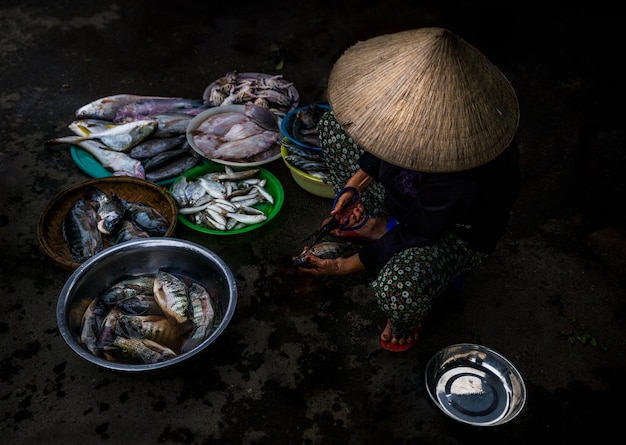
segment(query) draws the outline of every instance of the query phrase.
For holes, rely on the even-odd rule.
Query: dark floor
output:
[[[594,433],[600,439],[622,434],[620,403],[626,395],[622,379],[626,371],[625,238],[625,153],[623,72],[619,68],[622,17],[595,4],[578,9],[532,8],[525,3],[459,7],[452,2],[365,1],[293,3],[285,7],[275,3],[26,1],[4,1],[0,7],[0,189],[1,284],[0,433],[3,443],[222,444],[526,444],[540,439],[563,444]],[[200,98],[206,86],[229,71],[279,73],[296,85],[303,105],[324,99],[325,81],[334,61],[349,45],[375,35],[424,26],[448,27],[482,50],[509,77],[519,96],[522,113],[519,135],[523,155],[524,183],[508,232],[491,259],[467,276],[461,294],[448,294],[436,308],[417,349],[395,355],[381,350],[377,339],[384,320],[375,305],[365,276],[311,279],[294,274],[288,259],[328,212],[330,202],[299,189],[280,160],[265,166],[284,183],[286,200],[279,216],[259,231],[231,237],[203,236],[181,225],[174,236],[201,243],[221,255],[235,274],[239,290],[237,312],[224,334],[200,357],[169,375],[130,376],[101,369],[77,356],[60,337],[55,316],[57,296],[70,274],[51,263],[40,251],[35,231],[40,213],[56,193],[89,178],[75,166],[67,149],[43,147],[47,139],[66,135],[75,109],[95,99],[119,93]],[[448,418],[428,399],[423,382],[426,362],[440,347],[459,342],[476,342],[496,349],[515,363],[527,383],[528,401],[520,416],[505,425],[485,428],[467,426]]]

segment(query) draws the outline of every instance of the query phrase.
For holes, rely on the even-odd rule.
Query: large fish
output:
[[[169,321],[166,317],[158,315],[121,315],[118,319],[118,324],[121,330],[117,332],[128,338],[145,338],[154,341],[175,351],[179,350],[185,338],[186,333],[188,330],[188,325],[180,325]]]
[[[152,99],[158,99],[161,97],[155,96],[145,96],[129,94],[115,94],[117,95],[106,96],[93,101],[79,108],[75,113],[75,118],[82,119],[88,118],[114,121],[117,113],[121,108],[128,104],[139,100]]]
[[[96,356],[101,356],[98,344],[98,339],[105,320],[109,312],[108,308],[100,298],[94,298],[85,311],[82,318],[80,331],[80,343]]]
[[[191,116],[196,115],[208,108],[208,104],[205,104],[202,99],[187,99],[172,97],[144,97],[127,103],[118,108],[113,122],[127,122],[146,118],[168,113],[186,115],[189,120]]]
[[[109,239],[112,245],[119,244],[123,242],[135,239],[144,238],[149,238],[150,235],[131,221],[125,219],[121,221],[119,226],[117,230]]]
[[[74,136],[70,136],[54,138],[46,142],[47,144],[58,143],[68,143],[70,144],[86,140],[98,140],[108,148],[115,151],[125,152],[150,137],[158,129],[158,122],[155,120],[147,119],[120,124],[109,127],[107,125],[91,127],[79,124],[72,126],[73,133],[81,133]]]
[[[157,182],[176,177],[180,175],[184,172],[199,164],[201,160],[199,155],[194,151],[192,151],[175,158],[166,164],[162,165],[155,169],[146,172],[146,179],[152,182]]]
[[[169,227],[170,223],[166,217],[158,210],[147,204],[139,202],[133,202],[121,199],[120,201],[126,210],[126,218],[129,219],[139,227],[150,235],[156,237],[165,235]]]
[[[210,333],[216,316],[216,311],[211,297],[208,291],[202,286],[194,282],[188,287],[189,302],[191,309],[191,319],[193,323],[193,327],[190,335],[186,342],[181,347],[180,352],[183,353],[190,351],[202,343]]]
[[[119,336],[117,336],[112,344],[103,348],[106,358],[112,361],[119,361],[129,363],[144,363],[146,364],[162,362],[176,357],[176,353],[170,349],[152,340],[135,338],[131,339]]]
[[[107,304],[111,305],[130,298],[153,291],[155,278],[152,274],[145,274],[124,279],[116,283],[107,289],[100,295],[100,299]]]
[[[157,155],[174,149],[186,142],[186,135],[178,135],[178,136],[159,138],[150,138],[134,146],[128,153],[132,158],[139,159],[144,159],[153,157]]]
[[[78,136],[65,137],[58,143],[64,143],[78,146],[93,156],[105,168],[112,172],[113,176],[127,176],[145,179],[145,170],[139,160],[131,158],[128,154],[111,150],[107,148],[104,144],[97,140],[82,139]]]
[[[97,187],[90,187],[85,194],[85,198],[89,200],[92,205],[96,210],[97,220],[97,226],[100,232],[107,235],[111,235],[117,230],[121,223],[125,213],[125,209],[119,200],[111,199],[107,194]]]
[[[64,220],[62,226],[62,231],[63,237],[69,247],[71,255],[75,262],[81,263],[90,258],[103,249],[103,241],[101,232],[98,229],[98,224],[96,211],[88,201],[81,198],[74,203]]]
[[[178,324],[190,324],[189,313],[189,299],[187,286],[183,280],[172,274],[163,270],[158,270],[155,281],[153,292],[156,300],[159,304],[164,313],[169,320]]]

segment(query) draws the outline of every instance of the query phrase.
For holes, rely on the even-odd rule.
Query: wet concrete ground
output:
[[[623,82],[616,66],[621,31],[617,16],[599,5],[564,9],[505,4],[480,7],[441,2],[338,2],[251,5],[153,1],[89,3],[64,0],[49,3],[4,1],[0,7],[0,117],[0,200],[1,280],[0,433],[3,443],[246,444],[525,444],[540,439],[563,444],[590,433],[601,439],[621,433],[619,404],[626,394],[622,380],[626,366],[624,165]],[[417,348],[397,356],[381,350],[377,338],[385,320],[374,304],[365,274],[337,279],[305,278],[294,273],[288,261],[328,212],[330,201],[307,193],[297,186],[280,160],[265,166],[280,179],[286,190],[285,205],[276,219],[256,232],[230,237],[209,237],[180,225],[175,236],[201,243],[221,255],[235,274],[239,290],[238,310],[225,333],[202,356],[166,375],[129,376],[98,368],[75,355],[62,340],[56,325],[55,304],[69,273],[53,265],[40,251],[35,231],[40,213],[57,192],[88,179],[74,164],[67,148],[47,149],[42,142],[65,134],[77,108],[97,98],[119,93],[200,98],[206,86],[229,71],[279,73],[296,85],[303,105],[324,99],[324,84],[334,61],[350,44],[376,35],[424,26],[447,26],[483,51],[510,79],[518,94],[522,112],[519,134],[523,157],[524,182],[507,234],[492,257],[478,269],[467,274],[462,292],[446,294],[435,309]],[[528,401],[520,416],[503,426],[484,428],[468,426],[449,419],[430,401],[424,387],[424,367],[438,349],[459,342],[477,342],[503,353],[519,368],[527,387]]]

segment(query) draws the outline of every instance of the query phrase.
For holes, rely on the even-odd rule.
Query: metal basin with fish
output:
[[[232,272],[222,259],[212,251],[196,243],[174,238],[148,238],[121,243],[101,252],[80,265],[67,280],[59,295],[56,312],[58,328],[63,338],[70,348],[82,358],[100,367],[115,371],[134,373],[157,370],[163,370],[184,362],[206,350],[226,329],[234,313],[237,300],[237,286]],[[192,294],[192,286],[200,286],[210,293],[213,303],[212,310],[215,314],[214,322],[199,341],[193,341],[193,347],[184,347],[174,353],[162,354],[160,359],[148,362],[129,362],[115,359],[116,354],[97,354],[83,341],[86,312],[96,298],[100,298],[118,283],[139,277],[158,276],[160,271],[166,271],[168,276],[183,277],[186,283],[190,283],[189,298]],[[117,333],[103,346],[109,350],[120,349],[129,343],[138,341],[137,335],[127,337]],[[191,333],[192,320],[187,320]]]

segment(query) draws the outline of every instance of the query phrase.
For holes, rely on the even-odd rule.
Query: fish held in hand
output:
[[[329,241],[321,242],[306,249],[294,259],[293,264],[295,266],[303,268],[313,268],[316,267],[312,265],[306,260],[306,256],[310,254],[323,259],[335,259],[340,257],[344,257],[355,252],[355,250],[351,243],[341,243]]]

